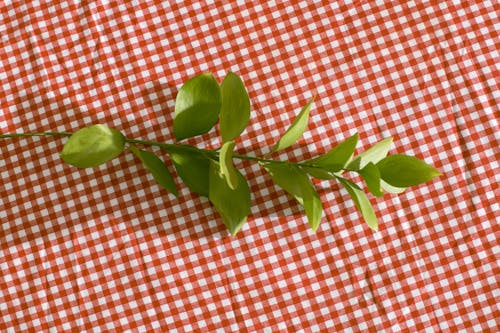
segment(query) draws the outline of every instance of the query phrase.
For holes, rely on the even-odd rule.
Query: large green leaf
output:
[[[321,221],[322,215],[322,207],[321,200],[316,190],[305,172],[295,165],[282,163],[267,163],[262,165],[269,173],[273,181],[296,199],[304,208],[310,225],[313,231],[316,231]]]
[[[361,188],[354,183],[346,179],[341,177],[336,177],[339,181],[346,189],[352,198],[356,206],[360,211],[365,221],[370,228],[376,231],[378,230],[378,224],[376,216],[372,206],[368,198]]]
[[[302,135],[307,127],[309,116],[311,106],[314,100],[314,96],[302,109],[298,115],[284,134],[279,140],[273,148],[273,152],[284,149],[290,146],[296,142]]]
[[[382,140],[357,156],[348,164],[347,169],[354,170],[358,170],[362,169],[369,163],[377,164],[381,160],[386,157],[391,147],[393,142],[392,138],[387,138]]]
[[[238,176],[237,171],[234,167],[232,159],[233,151],[235,144],[232,140],[228,142],[224,143],[220,151],[219,160],[222,175],[224,176],[227,182],[229,187],[234,190],[237,186],[238,182]]]
[[[346,164],[349,160],[353,154],[358,140],[358,134],[356,133],[335,147],[325,154],[309,161],[306,163],[314,165],[319,166],[329,171],[333,172],[337,172],[344,168]]]
[[[206,133],[212,128],[217,121],[221,106],[221,90],[218,83],[211,73],[204,73],[190,79],[182,86],[177,95],[175,104],[173,129],[175,138],[179,140]]]
[[[95,167],[105,163],[119,155],[124,150],[125,138],[118,130],[107,127],[106,125],[96,124],[81,129],[72,134],[67,142],[66,142],[60,155],[65,162],[81,168]]]
[[[148,151],[140,150],[134,146],[130,146],[130,150],[138,157],[146,168],[146,169],[150,171],[154,179],[164,188],[169,191],[177,197],[178,193],[177,187],[166,165],[154,154]]]
[[[220,131],[223,142],[231,141],[240,135],[246,127],[248,123],[250,115],[250,101],[243,82],[239,76],[229,71],[221,85],[222,99],[222,104],[220,114]]]
[[[417,158],[412,156],[399,154],[395,155],[390,155],[378,162],[377,166],[380,172],[382,179],[390,185],[401,188],[413,186],[426,182],[440,175],[439,171]]]
[[[209,179],[208,181],[210,163],[208,158],[200,152],[179,149],[175,152],[169,151],[170,154],[178,175],[186,185],[189,188],[194,192],[200,195],[208,197],[209,193]]]
[[[217,212],[221,215],[223,222],[233,236],[239,231],[244,224],[250,212],[251,201],[249,185],[243,175],[238,171],[236,170],[238,178],[238,186],[234,189],[230,188],[225,178],[220,172],[220,167],[218,163],[212,160],[210,161],[209,182],[209,199],[215,208]]]
[[[381,184],[380,173],[376,165],[370,162],[362,169],[357,172],[362,176],[369,190],[372,194],[378,197],[382,196],[384,194],[381,190]]]

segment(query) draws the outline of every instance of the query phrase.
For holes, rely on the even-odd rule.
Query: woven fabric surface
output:
[[[119,129],[129,138],[174,142],[172,128],[175,97],[183,82],[198,73],[211,72],[221,81],[229,70],[241,75],[253,103],[250,124],[236,144],[239,154],[265,155],[308,100],[317,93],[307,131],[297,144],[272,157],[299,161],[322,153],[357,131],[360,135],[359,152],[386,137],[393,136],[395,145],[391,152],[414,155],[441,170],[443,176],[402,193],[371,200],[379,217],[379,232],[372,231],[363,221],[346,191],[333,181],[314,181],[324,205],[324,219],[314,235],[300,206],[273,182],[255,162],[236,162],[236,166],[248,178],[252,193],[252,212],[245,227],[232,238],[206,198],[195,195],[179,182],[180,195],[177,199],[159,187],[130,152],[94,169],[79,169],[63,163],[59,155],[66,138],[0,139],[0,332],[198,332],[202,331],[329,332],[438,332],[499,332],[499,252],[500,62],[500,7],[496,1],[200,1],[2,1],[0,8],[0,132],[72,131],[97,122]],[[220,141],[217,130],[185,142],[201,147],[218,148]],[[156,149],[150,149],[161,156],[173,172],[170,158]]]

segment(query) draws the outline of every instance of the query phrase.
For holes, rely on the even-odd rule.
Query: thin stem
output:
[[[133,139],[126,139],[126,142],[131,143],[147,145],[160,147],[168,152],[173,152],[181,150],[188,150],[200,152],[204,153],[213,157],[217,157],[218,159],[219,153],[217,150],[211,150],[199,148],[193,146],[177,144],[167,144],[153,141],[149,141]],[[266,159],[262,158],[243,155],[234,154],[233,158],[244,160],[248,160],[260,162],[273,163],[290,163],[285,161],[279,161]]]
[[[218,159],[219,153],[217,150],[211,150],[199,148],[193,146],[182,144],[174,144],[162,143],[160,142],[125,138],[126,143],[154,146],[159,147],[170,153],[186,151],[200,152],[213,158]],[[0,134],[0,138],[32,137],[41,137],[52,136],[69,137],[74,133],[64,132],[29,132],[27,133],[12,133]],[[282,164],[296,164],[294,165],[314,168],[319,168],[317,166],[301,162],[295,162],[283,161],[244,155],[234,154],[233,157],[237,159],[254,161],[263,163]]]
[[[135,139],[126,139],[125,141],[129,143],[141,144],[143,145],[156,146],[167,150],[172,147],[179,146],[175,144],[169,144],[152,141],[148,141]]]
[[[0,138],[6,138],[27,137],[35,137],[54,136],[58,136],[67,137],[72,135],[72,133],[64,132],[32,132],[30,133],[14,133],[0,134]]]
[[[315,165],[310,164],[301,162],[293,162],[277,160],[273,160],[264,158],[250,156],[244,155],[233,154],[233,156],[232,157],[237,159],[255,161],[264,163],[283,164],[293,164],[299,166],[314,168],[322,168]],[[204,151],[212,153],[214,156],[218,157],[218,152],[217,152],[210,150],[204,150]]]
[[[242,160],[247,160],[260,162],[267,163],[287,164],[291,164],[289,163],[291,162],[278,160],[274,160],[263,158],[250,156],[244,155],[233,154],[233,158],[239,159]],[[296,164],[298,163],[293,163]]]

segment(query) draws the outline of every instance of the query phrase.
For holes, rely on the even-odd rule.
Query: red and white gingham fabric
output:
[[[396,144],[392,152],[412,154],[437,167],[444,175],[427,184],[372,201],[379,217],[380,230],[374,233],[362,221],[346,191],[332,181],[314,182],[324,202],[325,216],[317,234],[311,233],[301,208],[254,163],[238,162],[237,167],[248,177],[252,192],[252,212],[247,224],[235,238],[230,236],[206,199],[193,194],[182,183],[178,200],[163,191],[130,153],[96,169],[78,169],[63,163],[58,155],[66,138],[0,139],[0,332],[197,332],[201,331],[328,332],[352,331],[375,332],[499,332],[499,201],[500,5],[495,1],[238,1],[81,1],[2,1],[0,8],[0,132],[71,131],[93,123],[104,123],[122,131],[127,137],[172,142],[172,115],[176,92],[185,80],[201,72],[212,72],[220,81],[230,69],[242,76],[252,101],[251,123],[236,145],[239,153],[263,155],[313,94],[317,94],[308,130],[297,144],[274,158],[305,159],[323,152],[356,131],[360,133],[359,151],[390,135]],[[186,141],[199,146],[218,147],[217,131]]]

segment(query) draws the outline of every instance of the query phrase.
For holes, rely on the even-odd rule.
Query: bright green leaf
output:
[[[412,156],[399,154],[388,156],[377,163],[377,166],[384,181],[390,185],[400,188],[414,186],[428,181],[440,175],[439,171],[417,158]]]
[[[72,134],[64,146],[60,156],[65,162],[80,168],[96,167],[118,156],[124,150],[125,138],[118,130],[110,128],[105,125],[98,124],[86,127],[79,130]]]
[[[223,142],[231,141],[240,135],[246,127],[248,123],[250,115],[250,101],[243,82],[239,76],[229,71],[221,85],[222,99],[222,104],[220,114],[220,131]]]
[[[199,152],[179,149],[177,152],[170,152],[170,154],[178,175],[186,185],[189,188],[194,192],[200,195],[208,197],[209,193],[209,182],[208,177],[210,164],[208,158]]]
[[[381,190],[381,184],[380,173],[376,165],[371,162],[369,162],[364,168],[358,171],[358,172],[362,177],[366,183],[369,190],[372,194],[378,197],[382,196],[384,194]]]
[[[166,165],[154,154],[150,152],[138,149],[134,146],[130,146],[130,150],[138,157],[146,168],[146,169],[150,171],[154,179],[165,189],[169,191],[177,197],[178,193],[177,187]]]
[[[368,198],[364,192],[360,189],[358,185],[346,179],[341,177],[336,177],[339,181],[346,189],[352,198],[356,206],[360,211],[365,221],[370,228],[376,231],[378,230],[378,224],[376,216],[372,206]]]
[[[380,185],[383,191],[394,194],[398,194],[402,193],[407,189],[405,188],[395,187],[390,185],[381,179],[380,181]]]
[[[175,139],[180,140],[206,133],[212,128],[217,121],[221,106],[222,99],[220,86],[212,74],[207,73],[203,73],[185,82],[176,96],[173,127]]]
[[[217,212],[221,215],[223,222],[233,236],[239,231],[246,221],[248,214],[249,216],[251,203],[250,190],[247,181],[239,171],[235,170],[238,177],[238,186],[234,189],[230,188],[224,176],[219,172],[220,168],[219,164],[217,162],[210,160],[209,183],[209,199],[215,208]]]
[[[335,147],[325,154],[306,162],[313,165],[319,166],[329,171],[333,172],[337,172],[344,168],[347,163],[353,154],[358,140],[358,134],[356,133]]]
[[[357,156],[348,164],[347,168],[351,170],[358,170],[362,169],[369,163],[377,164],[381,160],[386,157],[391,147],[393,142],[392,138],[387,138],[382,140]]]
[[[307,126],[309,117],[310,109],[315,97],[313,97],[302,109],[298,115],[284,134],[279,140],[274,147],[272,151],[275,152],[286,148],[290,146],[296,142],[300,138],[304,132]]]
[[[219,160],[222,175],[224,176],[227,182],[229,187],[233,190],[237,188],[238,182],[238,176],[237,171],[234,167],[232,159],[233,151],[235,144],[232,140],[228,142],[224,143],[220,151]]]
[[[322,215],[322,207],[321,200],[318,194],[306,173],[295,165],[291,164],[266,163],[268,164],[261,164],[269,173],[273,181],[296,199],[304,208],[310,225],[313,231],[316,231],[321,221]]]

